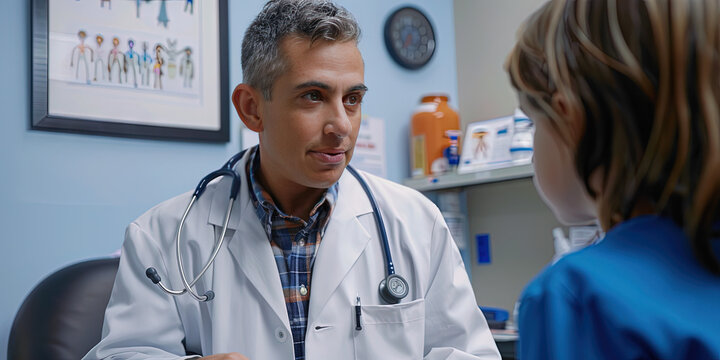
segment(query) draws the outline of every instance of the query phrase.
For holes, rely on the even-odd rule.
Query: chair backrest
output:
[[[119,258],[108,258],[81,262],[64,268],[54,273],[45,279],[26,297],[15,318],[10,334],[8,348],[8,359],[40,359],[77,360],[81,358],[96,344],[100,341],[105,309],[108,303],[119,263]]]

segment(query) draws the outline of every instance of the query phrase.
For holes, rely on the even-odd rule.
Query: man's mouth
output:
[[[328,165],[337,164],[343,163],[345,159],[345,153],[347,152],[342,149],[322,149],[310,151],[310,154],[316,159]]]

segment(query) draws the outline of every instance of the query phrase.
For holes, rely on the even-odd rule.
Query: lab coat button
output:
[[[275,336],[278,341],[282,343],[286,342],[288,337],[288,335],[283,327],[277,327],[275,331]]]

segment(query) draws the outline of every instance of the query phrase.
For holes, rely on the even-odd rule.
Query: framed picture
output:
[[[32,129],[130,137],[217,142],[229,141],[228,25],[226,0],[134,0],[33,0],[32,15],[33,38],[32,53]]]

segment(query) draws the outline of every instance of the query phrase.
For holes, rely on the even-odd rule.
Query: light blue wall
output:
[[[121,246],[125,226],[152,205],[191,188],[201,176],[218,165],[240,148],[239,134],[240,122],[235,114],[231,119],[231,142],[224,145],[126,139],[33,131],[29,131],[31,58],[30,0],[4,0],[0,18],[4,54],[0,59],[0,228],[0,285],[0,359],[6,358],[9,330],[16,312],[24,298],[41,279],[59,268],[82,259],[100,257],[113,252]],[[382,31],[385,17],[395,8],[408,3],[400,0],[345,0],[340,2],[356,15],[364,31],[361,47],[366,63],[366,83],[371,89],[366,98],[363,112],[386,119],[388,150],[388,173],[391,180],[400,181],[408,174],[407,126],[412,111],[423,93],[442,91],[456,99],[457,84],[452,0],[417,0],[411,2],[430,15],[437,32],[438,48],[434,59],[425,69],[414,72],[403,70],[392,62],[384,48]],[[264,2],[260,0],[233,0],[230,4],[230,86],[241,81],[240,46],[244,30]]]

